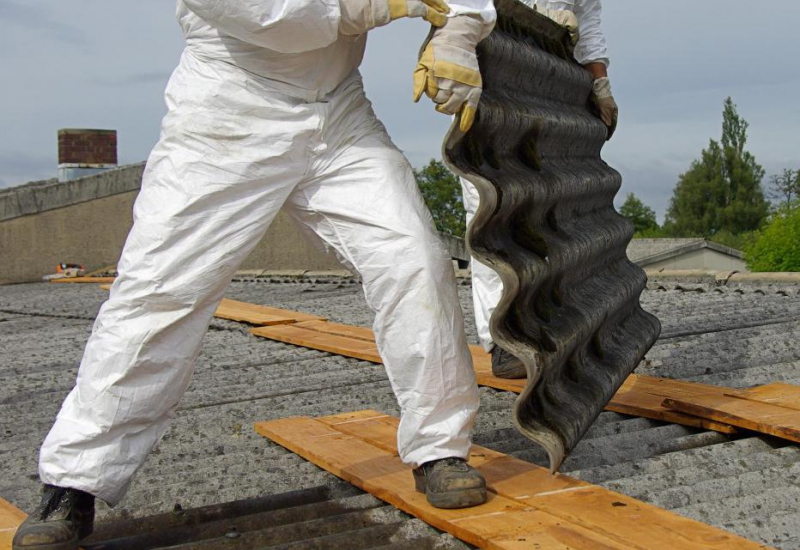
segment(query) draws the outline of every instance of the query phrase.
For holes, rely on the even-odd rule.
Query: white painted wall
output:
[[[646,270],[698,270],[721,271],[732,271],[747,272],[748,270],[744,260],[707,248],[704,248],[685,253],[679,256],[644,266]]]

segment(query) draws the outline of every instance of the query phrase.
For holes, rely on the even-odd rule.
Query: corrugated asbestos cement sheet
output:
[[[464,136],[454,127],[445,142],[445,156],[453,170],[473,182],[480,192],[481,205],[466,235],[475,258],[500,272],[505,291],[490,323],[494,341],[526,362],[529,383],[514,407],[515,421],[521,432],[548,450],[552,470],[557,469],[660,334],[659,320],[642,310],[638,301],[647,281],[644,272],[628,260],[625,250],[633,234],[632,225],[615,211],[612,201],[621,184],[621,176],[599,158],[605,139],[605,127],[587,108],[592,76],[574,61],[565,30],[515,0],[497,0],[498,26],[478,47],[485,90],[474,127]]]

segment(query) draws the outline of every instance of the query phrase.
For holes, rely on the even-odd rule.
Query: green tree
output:
[[[437,229],[441,232],[463,237],[466,229],[461,187],[458,178],[446,168],[442,162],[432,159],[427,165],[419,170],[415,169],[414,174],[427,206],[432,214]]]
[[[633,222],[636,233],[648,232],[659,228],[654,210],[646,205],[633,193],[629,192],[620,210],[621,215]]]
[[[784,169],[783,173],[779,175],[774,175],[770,177],[771,190],[770,194],[771,198],[778,201],[778,208],[795,208],[800,198],[800,170]]]
[[[752,154],[745,150],[748,124],[739,114],[731,98],[727,98],[724,104],[721,142],[710,140],[709,147],[703,150],[700,159],[693,162],[688,171],[681,175],[675,189],[666,215],[665,226],[672,235],[679,236],[711,236],[720,231],[726,231],[734,235],[758,229],[765,221],[769,212],[769,204],[765,198],[761,183],[765,173]]]
[[[725,230],[720,230],[708,239],[714,242],[743,252],[750,243],[751,245],[756,236],[757,232],[745,232],[735,235]]]
[[[754,272],[769,272],[800,271],[800,207],[791,209],[782,209],[775,213],[769,223],[745,249],[748,267]]]

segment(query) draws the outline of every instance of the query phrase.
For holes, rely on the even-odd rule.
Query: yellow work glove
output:
[[[538,4],[534,6],[534,10],[557,23],[568,30],[572,44],[576,46],[580,38],[579,31],[579,25],[577,17],[572,11],[566,10],[559,10],[540,8]]]
[[[423,46],[414,75],[414,101],[418,102],[424,92],[436,103],[436,110],[446,114],[460,114],[460,128],[464,133],[472,126],[482,90],[482,81],[475,49],[484,32],[484,23],[476,17],[468,14],[449,18],[445,26],[434,30],[428,41]]]
[[[447,20],[446,14],[451,10],[444,0],[340,0],[340,8],[341,14],[339,30],[344,35],[358,35],[363,34],[374,28],[385,25],[396,19],[404,17],[416,17],[424,19],[436,27],[441,27],[445,25]]]
[[[610,82],[608,77],[602,77],[594,80],[591,100],[597,111],[598,116],[608,129],[607,140],[610,140],[617,126],[618,116],[618,107],[612,95]]]

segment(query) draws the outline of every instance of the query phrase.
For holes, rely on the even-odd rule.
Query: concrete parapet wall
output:
[[[49,210],[0,222],[0,283],[10,283],[40,280],[44,274],[54,273],[59,262],[80,263],[89,271],[116,263],[132,222],[132,206],[137,192],[129,192],[78,203],[67,207]]]
[[[144,167],[143,163],[110,170],[98,174],[60,183],[55,179],[33,183],[0,191],[0,222],[70,206],[114,195],[139,190]]]
[[[132,208],[139,189],[144,164],[137,164],[63,183],[50,179],[0,191],[0,284],[36,281],[46,274],[53,273],[60,262],[80,263],[90,272],[116,263],[132,223]],[[279,213],[266,235],[240,267],[240,269],[305,270],[318,271],[343,269],[334,256],[307,242],[287,215]]]

